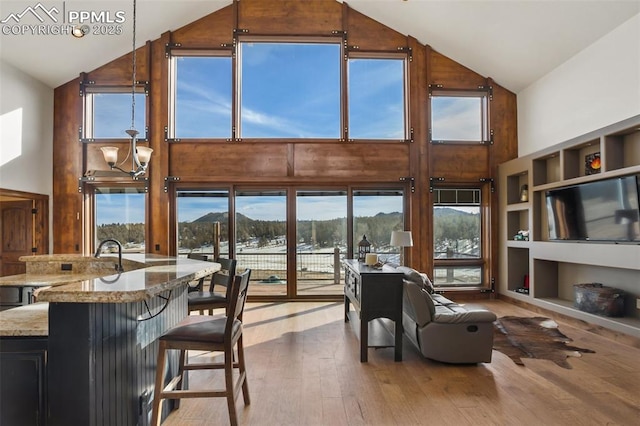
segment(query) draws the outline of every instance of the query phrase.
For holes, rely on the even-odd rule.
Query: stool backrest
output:
[[[242,321],[242,317],[248,293],[248,287],[250,279],[251,269],[247,269],[240,274],[236,274],[231,285],[229,296],[229,308],[227,312],[228,318],[226,332],[231,332],[231,329],[236,319]]]

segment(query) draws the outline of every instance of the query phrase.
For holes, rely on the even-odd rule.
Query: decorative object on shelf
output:
[[[589,154],[585,156],[585,175],[590,175],[600,173],[601,169],[601,165],[600,152]]]
[[[390,242],[390,246],[401,247],[400,252],[400,265],[404,265],[404,247],[412,247],[413,245],[412,235],[410,231],[392,231]]]
[[[529,231],[527,230],[519,230],[517,234],[514,236],[514,240],[517,241],[529,241]]]
[[[370,253],[371,249],[371,243],[367,240],[366,235],[363,235],[363,239],[358,243],[358,261],[363,262],[367,259],[366,258],[367,253]]]
[[[368,266],[373,266],[377,264],[378,262],[378,255],[373,253],[367,253],[365,257],[365,264]]]
[[[620,317],[624,316],[625,310],[624,306],[625,296],[624,291],[610,287],[603,286],[601,283],[574,284],[574,306],[578,309],[585,312],[600,315],[611,317]]]
[[[493,348],[503,353],[513,360],[518,365],[524,366],[523,358],[552,360],[556,365],[566,369],[572,368],[566,359],[570,356],[580,357],[582,353],[596,353],[592,350],[567,345],[573,340],[559,331],[557,323],[549,318],[541,317],[524,317],[506,316],[497,319],[494,323],[494,335]]]
[[[110,166],[111,170],[115,169],[129,175],[135,179],[144,174],[147,169],[153,149],[141,146],[137,146],[137,136],[139,133],[135,128],[135,103],[136,81],[136,0],[133,0],[133,26],[132,49],[132,75],[131,98],[131,128],[124,131],[130,136],[130,143],[129,152],[125,158],[121,163],[117,164],[118,158],[118,147],[111,146],[101,147],[105,162]],[[130,155],[132,159],[132,170],[126,171],[120,167],[129,157]]]
[[[527,184],[523,184],[520,191],[520,201],[523,202],[528,202],[528,186]]]
[[[529,295],[529,274],[525,274],[523,279],[523,283],[522,287],[517,288],[515,291],[518,293]]]

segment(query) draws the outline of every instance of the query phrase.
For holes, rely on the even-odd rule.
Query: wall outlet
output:
[[[68,263],[62,263],[61,266],[61,270],[64,271],[72,271],[72,264]]]
[[[636,301],[636,305],[637,309],[640,309],[640,298],[637,298]]]

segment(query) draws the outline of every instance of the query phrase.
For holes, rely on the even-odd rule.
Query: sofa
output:
[[[403,326],[405,335],[419,350],[424,357],[441,362],[462,364],[491,362],[493,342],[493,323],[497,318],[494,313],[480,306],[468,304],[458,304],[435,292],[432,284],[427,275],[408,267],[400,266],[395,269],[403,274]]]

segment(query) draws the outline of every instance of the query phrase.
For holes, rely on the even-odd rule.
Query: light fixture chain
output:
[[[132,56],[132,99],[131,122],[131,129],[135,129],[135,99],[136,77],[136,21],[136,0],[133,0],[133,19]]]

